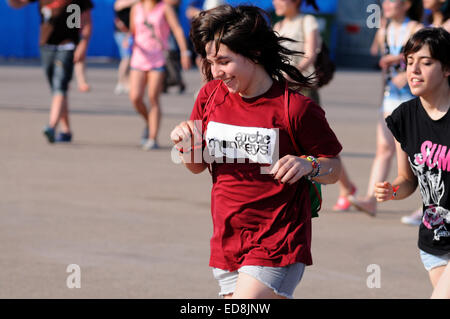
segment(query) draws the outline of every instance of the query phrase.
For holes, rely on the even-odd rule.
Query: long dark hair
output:
[[[443,16],[443,22],[444,22],[449,19],[450,19],[450,0],[446,0],[441,6],[439,10],[442,14]],[[428,23],[431,24],[433,23],[433,16],[431,13],[428,17]]]
[[[292,55],[299,55],[303,53],[290,50],[281,45],[283,41],[295,41],[290,39],[277,36],[268,23],[270,20],[268,14],[263,10],[254,6],[239,6],[233,7],[229,5],[222,5],[212,9],[201,12],[192,22],[190,36],[192,42],[195,50],[203,59],[202,71],[208,81],[214,79],[211,70],[210,65],[206,60],[206,52],[205,48],[208,42],[214,41],[217,53],[220,44],[224,44],[232,51],[243,56],[264,67],[265,71],[275,80],[281,81],[285,80],[283,72],[289,76],[292,80],[289,85],[295,89],[312,86],[312,78],[303,76],[299,70],[289,64],[289,60]]]
[[[414,20],[420,22],[422,21],[422,18],[424,11],[422,0],[408,0],[411,4],[411,6],[406,15],[412,20]]]
[[[409,55],[419,51],[424,45],[428,45],[431,57],[434,59],[439,61],[442,65],[443,70],[448,71],[450,70],[450,33],[442,28],[434,28],[430,27],[421,29],[414,34],[412,36],[405,45],[404,50],[404,57],[406,61],[408,56]],[[448,82],[450,86],[450,77],[448,77]]]

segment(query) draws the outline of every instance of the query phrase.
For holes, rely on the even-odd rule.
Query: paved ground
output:
[[[182,95],[173,92],[162,97],[164,115],[161,133],[162,150],[144,153],[138,146],[143,124],[132,109],[127,97],[113,95],[116,72],[111,65],[90,67],[87,73],[94,90],[87,94],[75,92],[70,96],[74,137],[73,145],[48,145],[40,132],[48,118],[49,92],[38,64],[16,65],[2,64],[0,70],[0,298],[217,298],[218,287],[208,266],[209,240],[212,230],[209,208],[210,177],[208,172],[195,176],[171,162],[169,133],[173,126],[187,117],[193,105],[193,94],[199,87],[199,75],[194,71],[186,72],[187,92]],[[376,219],[357,212],[335,213],[330,210],[337,197],[338,187],[332,184],[324,189],[324,208],[319,219],[313,220],[313,266],[308,267],[302,282],[296,290],[295,298],[427,298],[431,293],[431,286],[418,256],[417,241],[417,228],[403,225],[399,221],[401,216],[415,209],[419,202],[417,193],[406,201],[383,204]],[[377,72],[339,71],[332,84],[322,90],[323,104],[330,122],[344,146],[343,159],[360,191],[364,194],[375,147],[375,128],[382,81]],[[70,274],[66,270],[69,264],[78,264],[81,270],[81,289],[67,289],[66,280]],[[381,288],[368,288],[367,281],[372,272],[367,272],[368,265],[379,265]]]

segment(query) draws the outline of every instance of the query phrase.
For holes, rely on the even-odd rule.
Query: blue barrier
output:
[[[0,36],[0,57],[13,58],[35,58],[39,56],[39,51],[38,47],[40,18],[37,3],[32,3],[23,8],[17,10],[9,7],[5,0],[0,1],[0,30],[9,30]],[[118,57],[118,51],[113,37],[114,25],[113,21],[114,17],[113,4],[115,0],[93,0],[94,8],[92,11],[93,31],[88,50],[88,56],[97,56]]]
[[[19,10],[9,7],[6,0],[0,0],[0,30],[4,31],[0,38],[0,57],[9,58],[35,58],[39,56],[38,41],[40,20],[37,3],[33,3]],[[116,58],[120,57],[113,37],[114,25],[113,21],[114,17],[113,4],[115,0],[92,0],[94,4],[94,9],[92,10],[93,32],[88,51],[88,56],[96,57],[102,56]],[[250,3],[261,7],[267,10],[272,10],[271,0],[228,0],[227,2],[233,5],[241,3]],[[320,13],[335,13],[337,0],[320,0],[318,2],[321,10]],[[305,8],[306,12],[311,8]],[[188,27],[184,24],[184,28]]]

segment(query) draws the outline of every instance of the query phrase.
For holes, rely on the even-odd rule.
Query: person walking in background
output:
[[[387,128],[384,119],[392,113],[392,111],[402,103],[414,97],[409,89],[406,77],[404,58],[402,52],[403,47],[409,37],[416,31],[422,27],[420,21],[423,13],[423,9],[421,0],[384,0],[382,4],[383,15],[388,21],[385,29],[379,29],[375,36],[380,45],[384,48],[385,53],[380,60],[379,64],[382,69],[385,80],[384,95],[377,126],[377,130],[376,141],[377,145],[375,158],[373,162],[366,196],[362,198],[357,198],[353,195],[348,195],[348,200],[358,209],[372,216],[376,216],[376,200],[374,196],[374,186],[376,182],[383,181],[388,175],[395,152],[395,147],[394,138]]]
[[[91,33],[91,16],[90,11],[93,7],[91,0],[75,0],[71,1],[49,0],[39,0],[39,9],[41,15],[40,36],[39,42],[42,64],[51,89],[52,97],[49,122],[43,132],[49,143],[60,142],[72,142],[72,133],[69,118],[69,108],[68,97],[69,83],[73,76],[74,63],[84,60],[87,51],[88,43]],[[67,22],[72,11],[66,8],[72,4],[78,5],[81,12],[80,22],[81,28],[69,28]],[[8,0],[11,7],[16,8],[20,8],[30,3],[38,0]],[[60,131],[57,136],[55,133],[60,123]]]
[[[290,57],[290,63],[297,68],[304,76],[313,78],[315,72],[314,63],[320,50],[322,41],[319,30],[319,26],[316,18],[312,15],[308,15],[302,14],[300,10],[303,0],[272,0],[276,15],[283,17],[285,18],[274,25],[274,29],[280,36],[292,39],[298,42],[286,42],[285,44],[289,49],[305,53],[301,56],[294,56]],[[320,105],[319,90],[313,87],[301,90],[302,94],[313,99],[316,103]],[[307,4],[312,5],[317,10],[319,10],[315,0],[305,0]]]
[[[298,42],[286,42],[285,44],[289,49],[304,52],[304,56],[291,56],[290,61],[291,65],[296,66],[303,75],[314,78],[315,74],[314,64],[321,47],[322,40],[319,31],[319,26],[317,21],[313,15],[304,15],[299,11],[304,0],[273,0],[276,15],[284,17],[283,20],[275,24],[274,29],[281,36],[293,39]],[[356,188],[352,182],[343,166],[342,165],[341,174],[339,179],[340,193],[337,203],[333,206],[333,210],[338,211],[347,211],[351,205],[347,197],[356,193]],[[320,104],[319,90],[316,87],[302,89],[301,93],[313,99],[316,103]],[[319,9],[315,0],[306,0],[307,4],[313,6],[315,10]]]
[[[299,88],[313,85],[309,79],[303,76],[297,68],[286,62],[289,56],[300,53],[285,48],[282,44],[286,39],[278,37],[269,24],[267,14],[257,7],[223,5],[201,13],[192,20],[191,36],[196,52],[202,56],[202,69],[208,82],[202,87],[197,97],[190,119],[177,125],[171,133],[171,138],[176,147],[183,146],[180,150],[184,164],[192,173],[197,174],[209,167],[213,181],[211,206],[214,228],[211,243],[210,265],[221,289],[219,295],[229,298],[292,298],[294,290],[302,278],[305,266],[311,264],[311,207],[307,178],[326,184],[336,182],[340,172],[340,160],[336,157],[342,148],[326,119],[324,111],[312,100],[297,92]],[[294,141],[308,156],[296,156]],[[292,141],[287,126],[287,122],[291,123]],[[274,153],[275,145],[279,145],[279,154]],[[286,82],[285,73],[292,82]]]
[[[123,94],[129,92],[129,82],[130,60],[132,48],[130,29],[130,15],[131,7],[139,0],[116,0],[114,4],[115,17],[114,20],[114,38],[117,45],[120,57],[120,61],[118,69],[117,79],[117,83],[113,92],[117,95]]]
[[[132,103],[136,110],[142,117],[146,124],[141,143],[144,150],[152,150],[158,148],[157,138],[161,119],[160,100],[160,95],[162,91],[164,78],[165,55],[164,52],[168,47],[168,40],[171,30],[174,35],[181,52],[181,62],[183,69],[189,69],[191,52],[188,49],[185,37],[173,7],[160,0],[141,0],[132,7],[130,15],[130,30],[133,37],[133,49],[130,63],[131,67],[130,76],[130,89],[129,96]],[[150,110],[147,110],[144,100],[145,87],[147,86],[150,106]]]
[[[376,200],[381,202],[393,199],[398,200],[406,198],[414,192],[419,184],[423,205],[423,218],[420,226],[418,243],[421,258],[425,268],[428,272],[434,289],[432,298],[450,298],[450,164],[448,160],[450,156],[450,34],[442,28],[426,28],[415,33],[405,46],[404,54],[407,64],[407,79],[413,94],[419,97],[400,105],[386,120],[389,129],[395,137],[398,166],[398,175],[392,184],[386,181],[375,183],[374,188]]]
[[[423,0],[424,9],[430,10],[430,15],[426,18],[425,22],[428,26],[439,27],[443,27],[446,31],[450,32],[450,0]],[[422,210],[422,205],[419,208],[409,215],[405,216],[401,218],[402,223],[410,225],[420,225],[421,223],[423,213]]]

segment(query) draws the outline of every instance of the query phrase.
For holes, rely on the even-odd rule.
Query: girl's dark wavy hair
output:
[[[281,81],[285,80],[283,72],[291,78],[290,87],[297,89],[312,86],[312,77],[304,77],[299,70],[293,66],[289,64],[289,57],[293,55],[301,55],[301,52],[289,50],[281,44],[285,41],[295,41],[291,39],[277,36],[267,21],[270,21],[268,14],[263,10],[257,7],[244,5],[235,7],[228,5],[222,5],[215,8],[202,12],[192,21],[190,34],[190,38],[194,46],[195,51],[203,58],[202,66],[202,70],[205,76],[208,81],[212,80],[213,76],[211,72],[210,64],[206,61],[206,52],[205,48],[208,43],[214,40],[216,53],[219,49],[220,44],[225,44],[230,50],[247,58],[257,64],[263,66],[266,71],[274,80]]]
[[[418,52],[424,45],[428,45],[431,57],[432,58],[439,61],[442,65],[443,70],[450,71],[450,33],[442,28],[434,28],[430,27],[421,29],[414,34],[413,34],[404,47],[403,55],[406,61],[410,54]],[[448,82],[450,86],[450,77],[448,77]]]

